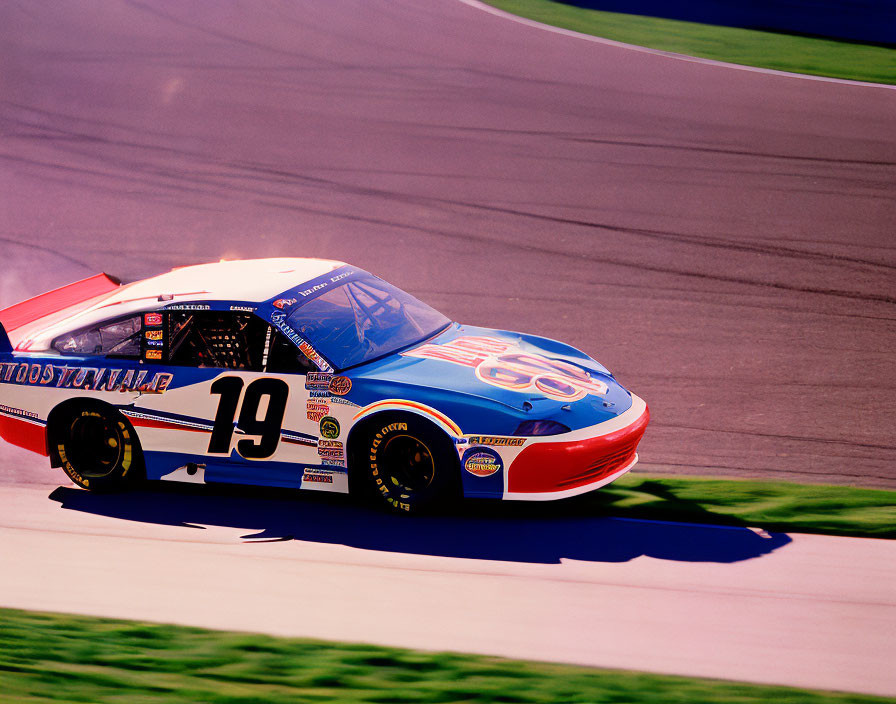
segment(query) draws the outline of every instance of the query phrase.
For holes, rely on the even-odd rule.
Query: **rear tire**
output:
[[[423,513],[454,502],[461,496],[459,462],[453,443],[447,436],[427,421],[410,414],[387,413],[379,415],[371,420],[357,456],[358,460],[355,470],[364,475],[367,492],[375,503],[389,510],[400,513]]]
[[[123,416],[113,409],[97,404],[83,404],[70,409],[58,420],[53,448],[63,469],[72,481],[80,487],[96,492],[120,490],[139,478],[142,454],[133,428]]]

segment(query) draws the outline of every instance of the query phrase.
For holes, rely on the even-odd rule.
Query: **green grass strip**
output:
[[[801,704],[871,704],[888,700],[869,696],[822,692],[703,679],[655,675],[521,661],[451,653],[428,653],[395,648],[293,639],[156,624],[0,609],[0,696],[5,704],[30,704],[62,701],[118,704],[183,703],[240,704],[314,702],[439,702],[567,703],[624,702],[696,704],[752,703]]]
[[[511,13],[547,24],[626,43],[672,52],[722,61],[785,71],[880,83],[896,84],[896,49],[886,47],[786,34],[718,26],[579,8],[548,0],[486,0],[489,4]]]
[[[896,491],[837,486],[811,485],[761,480],[710,479],[697,477],[667,477],[631,473],[599,491],[584,495],[568,503],[578,515],[611,515],[634,518],[757,527],[772,531],[815,533],[860,537],[896,539]]]

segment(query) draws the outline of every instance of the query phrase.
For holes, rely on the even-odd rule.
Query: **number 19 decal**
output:
[[[258,439],[242,439],[237,442],[237,451],[243,457],[249,459],[264,459],[273,455],[279,444],[289,391],[287,383],[277,378],[264,378],[255,380],[246,387],[237,423],[234,423],[243,388],[243,379],[239,377],[221,377],[213,383],[210,390],[212,395],[220,395],[220,399],[208,448],[208,454],[230,454],[233,435],[236,427],[246,435],[257,436]],[[263,397],[267,397],[267,407],[263,419],[257,418]]]

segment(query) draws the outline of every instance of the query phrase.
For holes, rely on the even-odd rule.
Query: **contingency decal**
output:
[[[329,415],[320,420],[320,433],[323,438],[334,440],[339,437],[341,430],[340,426],[337,420]]]
[[[162,394],[169,388],[175,376],[171,373],[163,372],[155,373],[151,376],[149,370],[118,369],[21,362],[0,363],[0,381],[18,384],[80,389],[99,392],[108,391],[135,392],[146,394]]]
[[[470,447],[463,455],[462,462],[464,469],[468,472],[478,477],[487,477],[492,475],[504,468],[501,458],[496,451],[486,447]]]
[[[311,344],[300,335],[290,326],[286,322],[286,313],[275,309],[271,316],[271,322],[276,327],[291,341],[323,372],[331,374],[335,371],[330,364],[311,346]]]
[[[401,355],[443,361],[472,368],[477,378],[486,383],[508,390],[524,393],[538,393],[560,401],[577,401],[589,394],[604,395],[608,392],[608,386],[603,382],[593,378],[587,371],[568,363],[525,351],[512,341],[476,336],[460,337],[443,344],[429,343],[401,353]]]
[[[492,436],[470,436],[468,440],[471,445],[488,445],[502,447],[517,447],[521,446],[526,442],[526,438],[516,437]]]
[[[318,443],[317,450],[323,464],[344,467],[346,466],[344,442],[336,440],[321,439]]]
[[[344,396],[350,392],[352,387],[352,382],[350,378],[343,376],[337,376],[332,378],[329,384],[328,389],[330,393],[336,396]]]

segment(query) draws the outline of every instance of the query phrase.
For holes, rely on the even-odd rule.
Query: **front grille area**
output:
[[[566,491],[597,482],[608,477],[630,465],[636,459],[636,450],[649,421],[649,414],[646,409],[643,415],[626,427],[608,434],[580,440],[536,443],[525,448],[511,464],[508,475],[508,491],[523,493],[545,493]]]
[[[600,480],[620,470],[634,460],[636,452],[636,448],[641,436],[637,437],[620,444],[618,448],[613,450],[607,454],[601,453],[583,470],[569,477],[557,479],[557,488],[561,490],[572,488]]]

